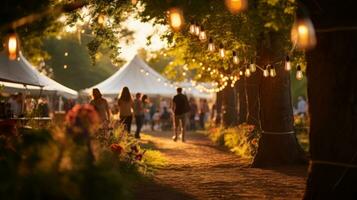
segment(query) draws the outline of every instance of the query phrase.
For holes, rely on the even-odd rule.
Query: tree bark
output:
[[[216,110],[215,123],[217,126],[221,125],[222,117],[222,95],[223,97],[222,91],[216,93],[216,108],[215,108]]]
[[[298,143],[293,130],[293,114],[291,102],[290,79],[289,73],[285,71],[282,65],[275,66],[277,75],[273,79],[272,77],[262,78],[261,83],[260,93],[261,107],[260,113],[262,132],[257,153],[252,164],[253,167],[268,167],[277,165],[294,164],[301,163],[305,161],[304,153]],[[257,63],[261,66],[264,66],[278,59],[284,60],[284,53],[281,42],[280,44],[282,35],[275,33],[271,33],[268,37],[269,40],[265,43],[264,42],[258,52],[259,60]],[[260,71],[260,76],[262,77],[262,73]]]
[[[236,96],[237,98],[235,87],[231,87],[229,82],[229,84],[223,89],[222,103],[223,111],[223,124],[225,127],[229,127],[236,126],[238,121],[237,114],[237,101]]]
[[[249,78],[246,78],[246,85],[245,83],[246,88],[248,104],[247,123],[251,125],[254,125],[256,128],[261,129],[260,110],[260,96],[259,92],[260,88],[260,82],[261,76],[258,72],[254,72]]]
[[[357,15],[354,9],[353,1],[336,2],[316,0],[320,8],[325,12],[313,13],[312,20],[316,28],[321,29],[329,29],[332,31],[317,33],[317,46],[311,51],[307,52],[307,70],[309,105],[309,110],[311,119],[310,130],[310,150],[311,158],[310,167],[304,199],[357,199],[357,77],[357,32],[349,30],[339,31],[331,30],[330,27],[357,26]],[[307,4],[311,11],[316,10],[316,5],[312,5]],[[351,165],[356,167],[349,167],[346,165]]]
[[[246,90],[246,83],[244,75],[243,77],[242,75],[239,81],[237,81],[237,87],[236,87],[238,91],[237,94],[238,103],[237,101],[238,108],[238,124],[241,124],[247,122],[247,105]]]

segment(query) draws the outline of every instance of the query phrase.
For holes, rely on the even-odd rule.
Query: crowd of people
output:
[[[117,125],[118,124],[122,126],[126,132],[131,133],[131,127],[134,121],[136,127],[134,135],[136,138],[140,138],[140,133],[144,127],[153,131],[158,130],[169,130],[174,129],[176,133],[174,139],[176,142],[178,134],[182,136],[182,140],[184,141],[185,130],[188,129],[192,130],[203,129],[205,128],[205,124],[209,117],[209,107],[206,99],[201,99],[198,104],[192,96],[189,102],[187,98],[182,92],[182,88],[177,88],[177,95],[172,98],[171,100],[160,98],[158,102],[151,101],[147,95],[139,93],[136,93],[133,99],[128,87],[123,87],[118,98],[115,99],[112,105],[109,105],[108,101],[103,97],[99,89],[95,88],[92,91],[92,99],[90,103],[96,110],[102,122],[103,129],[110,128],[111,124]]]

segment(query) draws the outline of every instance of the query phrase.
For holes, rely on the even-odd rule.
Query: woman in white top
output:
[[[122,91],[118,100],[119,116],[119,120],[122,125],[123,123],[124,129],[124,130],[130,133],[131,129],[132,117],[133,113],[132,108],[133,110],[133,101],[129,91],[128,87],[124,87],[122,90]]]

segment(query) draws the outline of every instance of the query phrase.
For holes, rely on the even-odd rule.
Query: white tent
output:
[[[7,66],[6,62],[13,64],[9,66],[16,68],[20,66],[28,72],[28,74],[20,74],[23,73],[19,71],[17,76],[25,76],[30,74],[38,81],[38,85],[44,86],[42,88],[43,94],[57,94],[64,97],[69,98],[77,98],[78,94],[77,92],[65,86],[64,86],[57,82],[42,74],[29,63],[24,56],[20,52],[18,59],[15,61],[9,61],[6,56],[6,60],[1,57],[4,55],[1,55],[0,66]],[[0,85],[5,85],[5,91],[11,91],[11,92],[19,90],[28,90],[34,92],[38,92],[42,89],[40,87],[30,86],[23,86],[28,85],[19,81],[10,81],[2,77],[0,80],[5,82],[0,82]],[[11,75],[15,72],[10,72],[10,77]],[[21,84],[15,84],[17,83],[23,83]],[[11,63],[13,62],[18,62],[16,63]]]
[[[21,59],[11,60],[10,60],[7,55],[4,51],[0,53],[0,81],[15,83],[27,85],[32,85],[39,86],[44,85],[40,83],[39,78],[35,72],[29,68],[27,63],[22,61]]]
[[[86,93],[90,93],[93,88],[98,88],[103,95],[113,97],[118,96],[123,87],[127,86],[131,93],[135,93],[139,92],[143,94],[152,95],[158,95],[166,97],[170,97],[176,94],[175,89],[171,83],[165,78],[146,64],[145,62],[136,55],[132,60],[128,62],[114,74],[110,77],[102,82],[92,87],[85,90]]]

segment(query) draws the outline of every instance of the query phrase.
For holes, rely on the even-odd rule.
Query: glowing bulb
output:
[[[202,42],[206,41],[207,37],[205,30],[204,30],[202,26],[200,33],[199,34],[199,38]]]
[[[270,71],[270,75],[271,77],[275,77],[276,75],[276,71],[274,66],[271,66]]]
[[[215,46],[213,42],[213,39],[211,38],[209,39],[208,50],[211,52],[215,51]]]
[[[132,5],[136,5],[138,1],[139,0],[131,0]]]
[[[199,36],[200,32],[200,28],[201,29],[199,25],[196,24],[195,29],[195,35]]]
[[[303,75],[300,65],[297,66],[296,79],[298,80],[302,80],[303,79]]]
[[[195,34],[195,31],[196,27],[194,23],[191,23],[189,28],[189,32],[192,34]]]
[[[263,71],[263,75],[264,77],[268,77],[269,75],[269,65],[267,66],[266,67]]]
[[[17,46],[18,46],[17,42],[17,38],[15,33],[11,33],[9,36],[8,43],[8,49],[9,59],[11,60],[15,60],[17,56]]]
[[[239,71],[239,75],[242,76],[243,75],[243,71]]]
[[[291,69],[291,64],[289,56],[286,56],[285,65],[285,69],[286,71],[290,71]]]
[[[147,76],[150,74],[147,72],[144,74]]]
[[[69,68],[68,67],[66,64],[62,67],[65,69]]]
[[[224,58],[225,54],[225,50],[223,44],[221,43],[220,45],[219,54],[221,58]]]
[[[185,76],[186,76],[186,72],[183,72],[182,75]]]
[[[98,24],[103,25],[106,21],[106,16],[102,14],[101,13],[98,17]]]
[[[250,68],[246,68],[245,72],[245,76],[248,77],[250,77],[251,73],[249,69]]]
[[[246,0],[225,0],[225,3],[227,8],[232,14],[236,14],[246,9],[248,5],[248,1]]]
[[[156,80],[159,82],[162,80],[159,78]]]
[[[64,56],[68,56],[68,52],[66,52],[65,51]]]
[[[256,65],[253,63],[252,62],[249,66],[251,72],[255,72],[256,70]]]
[[[306,17],[301,19],[296,19],[296,20],[293,25],[291,32],[291,39],[298,49],[309,49],[313,48],[316,44],[316,37],[314,28],[312,23],[310,19]]]
[[[176,31],[180,30],[182,25],[184,24],[184,20],[183,15],[181,10],[177,8],[171,8],[169,11],[169,19],[171,27]]]
[[[233,63],[235,64],[239,64],[240,61],[238,57],[236,52],[234,50],[233,52]]]

